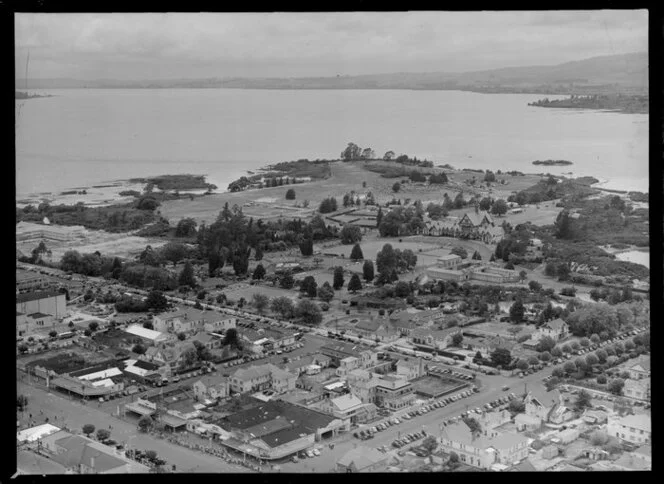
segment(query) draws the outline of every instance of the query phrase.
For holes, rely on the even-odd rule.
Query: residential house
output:
[[[622,441],[640,445],[645,444],[649,444],[651,440],[652,429],[650,416],[645,414],[633,415],[629,415],[622,417],[613,414],[608,417],[607,432],[610,436],[614,436],[618,438]]]
[[[391,375],[387,375],[379,378],[375,389],[376,394],[376,398],[375,402],[377,406],[389,409],[393,411],[401,409],[411,405],[415,398],[413,386],[405,378]]]
[[[228,377],[221,375],[216,375],[214,376],[206,376],[195,382],[192,386],[196,400],[201,401],[210,400],[214,401],[228,397],[230,393],[230,383]]]
[[[327,368],[330,363],[330,358],[321,354],[316,354],[312,355],[308,355],[282,365],[283,369],[297,376],[312,370],[309,368],[316,365],[319,369]]]
[[[247,343],[250,350],[257,354],[261,354],[265,352],[278,349],[295,344],[295,331],[285,330],[275,330],[271,328],[261,328],[256,330],[247,328],[243,328],[239,335],[241,340]]]
[[[341,360],[350,357],[356,358],[358,361],[358,368],[368,368],[377,365],[377,354],[370,350],[365,349],[361,346],[344,342],[333,342],[335,343],[330,343],[320,348],[320,352],[324,355],[330,357],[331,366],[337,367],[341,367]]]
[[[543,459],[551,459],[555,458],[559,456],[560,452],[558,447],[554,445],[547,445],[541,449],[541,455]]]
[[[424,361],[420,358],[407,360],[405,359],[400,359],[397,363],[397,375],[403,377],[407,380],[412,380],[420,377],[425,375],[425,368]]]
[[[189,339],[192,343],[197,342],[201,343],[206,349],[211,350],[221,348],[223,340],[220,336],[212,334],[205,332],[199,332]]]
[[[535,334],[533,339],[540,339],[546,336],[551,337],[555,341],[559,341],[564,339],[569,336],[569,326],[562,319],[558,318],[557,319],[547,322],[540,326]]]
[[[591,424],[602,424],[608,421],[608,415],[606,412],[599,410],[595,410],[587,409],[583,414],[582,418],[586,423]]]
[[[380,472],[386,469],[388,462],[388,456],[373,448],[360,446],[349,451],[338,460],[336,468],[337,472],[351,473],[360,472]]]
[[[373,319],[371,320],[362,320],[355,325],[352,329],[348,330],[348,333],[371,340],[385,342],[390,342],[399,338],[399,335],[397,331],[390,327],[389,322],[379,319]]]
[[[500,410],[489,412],[484,412],[478,417],[476,419],[487,437],[487,432],[503,425],[511,421],[511,414],[508,410]]]
[[[591,470],[596,471],[644,471],[651,470],[651,463],[645,461],[634,455],[634,453],[624,453],[616,460],[611,461],[609,460],[602,460],[589,466]]]
[[[487,430],[487,435],[473,434],[465,422],[461,421],[447,426],[443,428],[441,438],[441,447],[446,453],[454,452],[458,454],[461,462],[468,465],[485,469],[491,468],[494,464],[513,465],[524,459],[528,456],[528,439],[518,434],[499,432],[495,430]]]
[[[283,393],[295,389],[295,385],[297,376],[268,363],[268,364],[239,369],[234,372],[230,377],[230,388],[233,392],[238,393],[254,392],[271,389],[278,393]]]
[[[542,423],[542,419],[537,416],[528,415],[524,413],[520,413],[516,415],[515,420],[517,431],[532,431],[537,429],[541,427]]]
[[[46,290],[48,291],[30,292],[16,295],[16,312],[24,314],[34,314],[38,313],[50,315],[57,320],[65,317],[67,313],[66,304],[66,295],[54,290]]]
[[[623,395],[636,399],[646,401],[650,401],[650,378],[644,378],[639,380],[635,380],[630,378],[625,380],[625,383],[623,389]]]
[[[221,334],[225,333],[228,329],[235,329],[237,326],[238,318],[234,317],[230,317],[232,318],[216,319],[216,318],[204,321],[203,329],[208,332],[214,333]]]
[[[196,352],[194,345],[187,340],[182,342],[163,344],[147,348],[146,353],[138,358],[157,364],[163,369],[165,376],[173,375],[185,370],[191,366],[191,362],[188,355],[191,354],[191,351]]]
[[[536,388],[529,390],[525,398],[525,414],[531,417],[538,418],[544,422],[548,422],[551,412],[558,407],[564,406],[563,397],[557,389],[547,392],[546,389],[536,387]]]
[[[650,356],[646,355],[641,355],[630,364],[626,369],[630,374],[630,379],[638,380],[648,378],[650,378]]]

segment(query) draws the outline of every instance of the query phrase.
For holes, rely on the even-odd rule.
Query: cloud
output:
[[[512,65],[551,64],[599,55],[647,50],[647,11],[601,11],[490,12],[280,13],[199,14],[193,13],[161,14],[16,14],[16,64],[21,65],[29,49],[33,77],[72,77],[110,72],[119,78],[139,78],[167,72],[178,77],[234,75],[286,76],[352,74],[406,70],[433,71],[451,68],[458,70],[479,70]]]

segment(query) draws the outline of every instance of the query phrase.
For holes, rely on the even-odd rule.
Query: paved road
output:
[[[46,417],[50,418],[49,422],[61,428],[64,424],[73,432],[79,431],[86,423],[94,424],[96,428],[108,428],[112,425],[111,438],[119,442],[124,442],[131,448],[155,450],[162,459],[167,460],[167,467],[174,463],[177,467],[177,472],[197,473],[240,472],[251,472],[246,468],[229,464],[218,458],[182,447],[137,431],[136,425],[115,418],[97,408],[95,403],[90,402],[86,404],[71,401],[55,393],[29,385],[25,382],[18,381],[18,393],[26,395],[29,400],[29,406],[25,414],[25,420],[29,419],[27,414],[32,413],[36,425],[44,423]]]

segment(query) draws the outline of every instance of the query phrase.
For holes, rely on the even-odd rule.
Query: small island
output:
[[[144,183],[153,186],[162,191],[175,190],[190,190],[205,189],[210,191],[217,189],[217,185],[205,182],[205,175],[179,174],[177,175],[166,175],[144,178],[135,178],[128,180],[131,183]]]
[[[573,162],[565,160],[537,160],[532,162],[533,165],[555,166],[564,166],[571,165],[574,163]]]
[[[18,100],[23,100],[27,99],[40,98],[53,97],[52,95],[42,94],[31,94],[27,92],[20,91],[16,91],[15,94],[15,99]]]
[[[649,99],[648,95],[629,95],[617,93],[619,94],[589,95],[572,95],[567,99],[551,100],[545,98],[528,104],[528,106],[553,108],[589,109],[600,110],[606,110],[623,113],[638,114],[647,114],[649,111]]]

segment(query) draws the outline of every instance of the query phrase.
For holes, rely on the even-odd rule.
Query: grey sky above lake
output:
[[[16,14],[16,76],[23,78],[28,50],[30,54],[29,78],[118,79],[127,80],[217,77],[291,77],[352,75],[397,72],[462,72],[515,66],[550,65],[597,56],[647,51],[648,15],[647,10],[589,11],[493,12],[303,13],[41,14]]]

